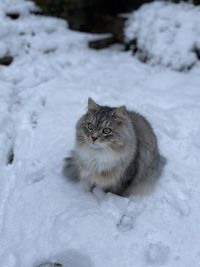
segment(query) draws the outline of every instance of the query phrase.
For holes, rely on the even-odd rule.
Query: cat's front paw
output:
[[[88,179],[81,179],[80,182],[81,187],[84,191],[85,192],[92,192],[94,187],[95,187],[93,184],[92,185]]]

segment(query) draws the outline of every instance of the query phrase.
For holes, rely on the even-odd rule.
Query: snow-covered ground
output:
[[[0,241],[0,267],[30,267],[49,260],[62,262],[67,267],[144,267],[155,266],[178,267],[200,267],[200,163],[200,69],[197,65],[189,73],[182,73],[149,66],[141,63],[128,52],[124,52],[117,46],[99,51],[87,49],[87,40],[94,37],[88,34],[73,32],[67,29],[65,22],[57,19],[29,15],[28,10],[33,7],[22,0],[17,0],[10,6],[10,0],[0,2],[0,50],[1,56],[6,53],[14,56],[14,62],[9,66],[0,66]],[[129,109],[135,109],[148,117],[157,133],[161,153],[168,159],[162,175],[155,186],[146,190],[139,189],[129,198],[122,197],[97,191],[93,193],[85,192],[80,184],[73,184],[63,177],[62,172],[63,160],[73,147],[76,121],[86,108],[88,95],[92,97],[100,104],[117,105],[126,104]],[[4,15],[10,8],[20,10],[21,15],[18,20],[12,20]]]

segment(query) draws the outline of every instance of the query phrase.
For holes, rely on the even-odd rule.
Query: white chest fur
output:
[[[124,154],[120,154],[113,151],[109,149],[101,149],[103,148],[95,149],[86,146],[83,147],[78,149],[77,153],[81,162],[88,170],[89,171],[98,173],[107,172],[111,170],[124,160],[125,156]]]
[[[120,154],[113,151],[109,149],[95,149],[90,147],[84,146],[86,147],[78,148],[77,151],[76,150],[81,166],[81,178],[85,180],[89,180],[92,184],[95,184],[103,187],[107,187],[112,186],[117,183],[120,178],[121,173],[126,161],[126,155],[123,153]]]

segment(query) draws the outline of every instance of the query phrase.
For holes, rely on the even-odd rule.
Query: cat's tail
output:
[[[79,171],[75,158],[73,150],[71,153],[71,157],[68,157],[64,159],[64,164],[62,172],[63,172],[64,177],[66,177],[71,180],[75,181],[79,181],[80,179]]]
[[[164,168],[167,163],[167,158],[160,154],[159,153],[159,158],[158,171],[159,177],[161,175]]]

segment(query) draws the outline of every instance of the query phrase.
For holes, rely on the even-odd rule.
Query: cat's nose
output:
[[[93,142],[94,142],[99,138],[96,136],[92,135],[91,137]]]

